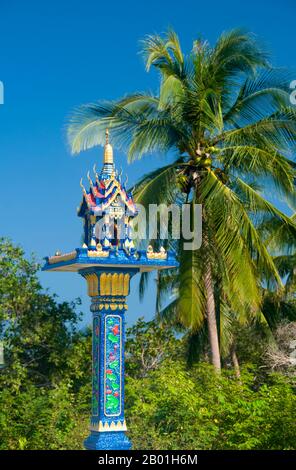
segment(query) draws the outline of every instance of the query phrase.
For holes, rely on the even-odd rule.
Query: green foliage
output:
[[[224,373],[219,379],[211,366],[202,363],[191,369],[185,368],[182,362],[163,361],[160,368],[147,378],[141,380],[129,379],[127,383],[127,409],[130,433],[136,448],[145,449],[295,449],[296,426],[295,422],[296,414],[295,409],[296,397],[290,385],[277,375],[269,377],[270,383],[256,386],[256,372],[243,371],[240,383],[233,375]],[[140,431],[145,428],[145,435]]]
[[[91,336],[89,331],[78,331],[77,326],[80,316],[76,309],[80,302],[70,303],[58,303],[56,298],[43,292],[37,277],[38,264],[24,258],[21,248],[13,246],[9,240],[0,239],[0,332],[4,347],[5,364],[0,371],[0,397],[1,403],[0,424],[0,448],[21,449],[70,448],[74,445],[80,447],[82,440],[79,426],[81,422],[86,423],[85,417],[88,413],[88,394],[90,394],[91,348]]]
[[[212,367],[203,361],[188,368],[185,360],[187,343],[186,336],[177,340],[173,339],[168,329],[166,334],[168,339],[165,343],[169,351],[176,340],[176,356],[165,355],[155,368],[144,374],[129,373],[126,383],[126,410],[130,433],[135,449],[295,449],[296,426],[295,421],[295,383],[288,381],[279,374],[270,373],[267,367],[263,368],[263,355],[268,342],[260,324],[252,326],[245,326],[237,336],[237,349],[243,365],[239,381],[232,370],[225,370],[219,378]],[[144,351],[151,352],[152,360],[157,339],[154,335],[156,323],[150,322],[145,325],[141,320],[129,331],[128,354],[128,369],[130,359],[134,367],[133,357],[129,352],[142,351],[143,339],[145,343]],[[139,371],[143,370],[140,362],[138,362]],[[145,434],[141,433],[144,427]]]
[[[0,449],[14,449],[18,450],[31,449],[65,449],[82,448],[82,442],[87,432],[87,426],[88,406],[84,406],[86,392],[84,390],[84,396],[74,395],[71,383],[60,382],[56,388],[50,389],[28,384],[16,393],[9,389],[0,391],[1,411]]]
[[[89,333],[82,333],[76,329],[80,318],[80,313],[77,313],[76,308],[80,303],[79,299],[72,303],[58,303],[55,297],[43,292],[37,277],[38,265],[33,261],[26,260],[21,249],[12,245],[8,240],[0,240],[0,332],[5,351],[5,369],[6,373],[1,375],[1,384],[6,387],[12,387],[17,390],[27,381],[33,381],[36,385],[52,387],[64,377],[64,373],[68,374],[70,379],[74,377],[78,379],[80,375],[73,357],[74,352],[79,358],[80,352],[76,350],[78,340],[81,348]]]

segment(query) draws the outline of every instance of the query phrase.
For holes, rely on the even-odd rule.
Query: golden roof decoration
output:
[[[104,149],[104,163],[113,164],[113,149],[110,143],[109,142],[109,132],[107,128],[106,130],[106,141]]]

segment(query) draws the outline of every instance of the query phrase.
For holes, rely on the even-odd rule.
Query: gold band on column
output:
[[[104,273],[100,275],[100,295],[107,295],[118,296],[122,295],[127,296],[129,292],[129,286],[130,276],[127,272],[126,274],[120,273],[121,274],[116,273],[112,274],[113,273]]]

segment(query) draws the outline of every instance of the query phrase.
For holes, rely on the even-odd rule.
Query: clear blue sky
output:
[[[76,105],[99,99],[117,98],[128,92],[157,88],[157,76],[145,72],[139,52],[139,41],[145,34],[164,31],[170,25],[179,33],[184,50],[189,49],[193,40],[201,35],[213,43],[222,31],[238,26],[247,28],[259,36],[273,55],[275,65],[295,68],[295,30],[296,8],[295,0],[270,1],[252,0],[245,2],[231,0],[217,1],[181,0],[117,1],[108,2],[99,0],[69,1],[16,1],[0,0],[0,77],[5,89],[5,104],[0,106],[0,135],[1,177],[0,191],[1,225],[0,235],[9,237],[23,246],[27,253],[35,252],[39,259],[58,250],[67,251],[79,246],[82,228],[76,210],[81,198],[80,178],[96,163],[100,166],[102,149],[96,149],[72,158],[67,148],[64,130],[67,116]],[[42,285],[61,297],[68,300],[82,296],[86,323],[90,318],[84,282],[78,275],[65,273],[40,273]],[[116,162],[129,174],[130,183],[162,162],[148,158],[128,167],[124,155],[116,152]],[[128,323],[142,314],[148,319],[154,312],[153,282],[151,292],[143,304],[139,303],[136,292],[132,294],[129,303]]]

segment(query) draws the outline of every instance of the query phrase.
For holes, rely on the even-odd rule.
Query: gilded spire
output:
[[[113,149],[111,145],[109,143],[109,132],[107,128],[106,130],[106,141],[104,149],[104,163],[113,164]]]

